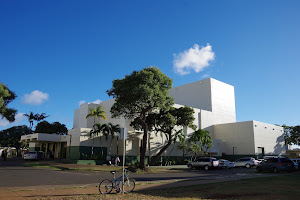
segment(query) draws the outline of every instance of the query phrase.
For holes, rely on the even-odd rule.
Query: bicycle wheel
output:
[[[133,191],[135,187],[135,181],[132,179],[126,178],[124,181],[124,191],[125,193],[129,193]]]
[[[112,181],[111,181],[107,179],[103,180],[99,185],[99,192],[102,194],[108,194],[112,191],[113,187],[113,185]]]

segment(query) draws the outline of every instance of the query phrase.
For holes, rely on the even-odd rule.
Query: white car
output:
[[[44,152],[42,151],[31,151],[25,154],[24,155],[24,160],[35,160],[44,159]]]
[[[247,157],[245,158],[241,158],[235,161],[235,167],[241,167],[252,168],[250,167],[255,166],[255,159],[251,157]]]
[[[234,162],[228,161],[229,160],[220,159],[219,162],[219,167],[224,169],[228,169],[236,167],[235,166]]]
[[[261,163],[261,162],[265,160],[263,159],[258,159],[254,161],[255,163],[255,165],[257,165]]]

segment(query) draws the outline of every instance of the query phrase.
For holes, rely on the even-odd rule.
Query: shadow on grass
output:
[[[172,183],[165,185],[162,187],[154,187],[150,190],[146,190],[138,191],[136,193],[149,196],[154,196],[162,198],[175,199],[179,198],[212,199],[268,199],[272,198],[277,199],[295,199],[295,197],[300,196],[300,180],[300,172],[289,174],[290,175],[285,174],[278,176],[255,178],[215,183],[200,184],[196,185],[188,186],[180,186],[180,183]],[[172,187],[172,185],[177,186],[178,187]]]

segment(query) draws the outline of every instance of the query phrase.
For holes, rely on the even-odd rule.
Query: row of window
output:
[[[254,126],[257,127],[257,125]],[[264,128],[267,129],[267,127]],[[274,127],[273,130],[275,130]],[[281,130],[280,130],[281,132],[283,131]]]

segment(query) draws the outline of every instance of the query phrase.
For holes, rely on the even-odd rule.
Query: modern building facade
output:
[[[214,141],[209,153],[214,156],[222,157],[239,156],[252,156],[259,157],[265,155],[281,155],[285,153],[283,133],[283,128],[278,126],[255,121],[236,122],[235,96],[234,87],[230,85],[214,79],[210,78],[172,88],[168,94],[175,99],[175,108],[186,105],[194,109],[195,125],[199,128],[209,131]],[[94,122],[102,124],[107,123],[112,123],[128,130],[128,138],[126,142],[126,156],[134,158],[139,157],[142,138],[142,133],[133,129],[130,125],[131,119],[119,118],[111,118],[110,109],[114,103],[114,99],[110,99],[99,104],[88,103],[80,105],[80,108],[74,111],[74,117],[73,128],[68,131],[68,138],[65,139],[66,159],[88,159],[93,151],[94,156],[103,158],[107,155],[120,155],[123,149],[123,146],[118,134],[114,137],[110,137],[99,136],[94,138],[90,136],[90,132],[93,128]],[[146,156],[153,156],[166,144],[167,140],[163,134],[149,133],[149,142]],[[106,113],[107,120],[92,117],[86,118],[89,113],[89,108],[94,109],[100,105]],[[172,144],[162,156],[181,156],[183,153],[176,148],[176,144]],[[193,130],[184,127],[184,133],[187,135],[191,134]],[[39,139],[34,141],[30,140],[31,143],[39,143]]]

